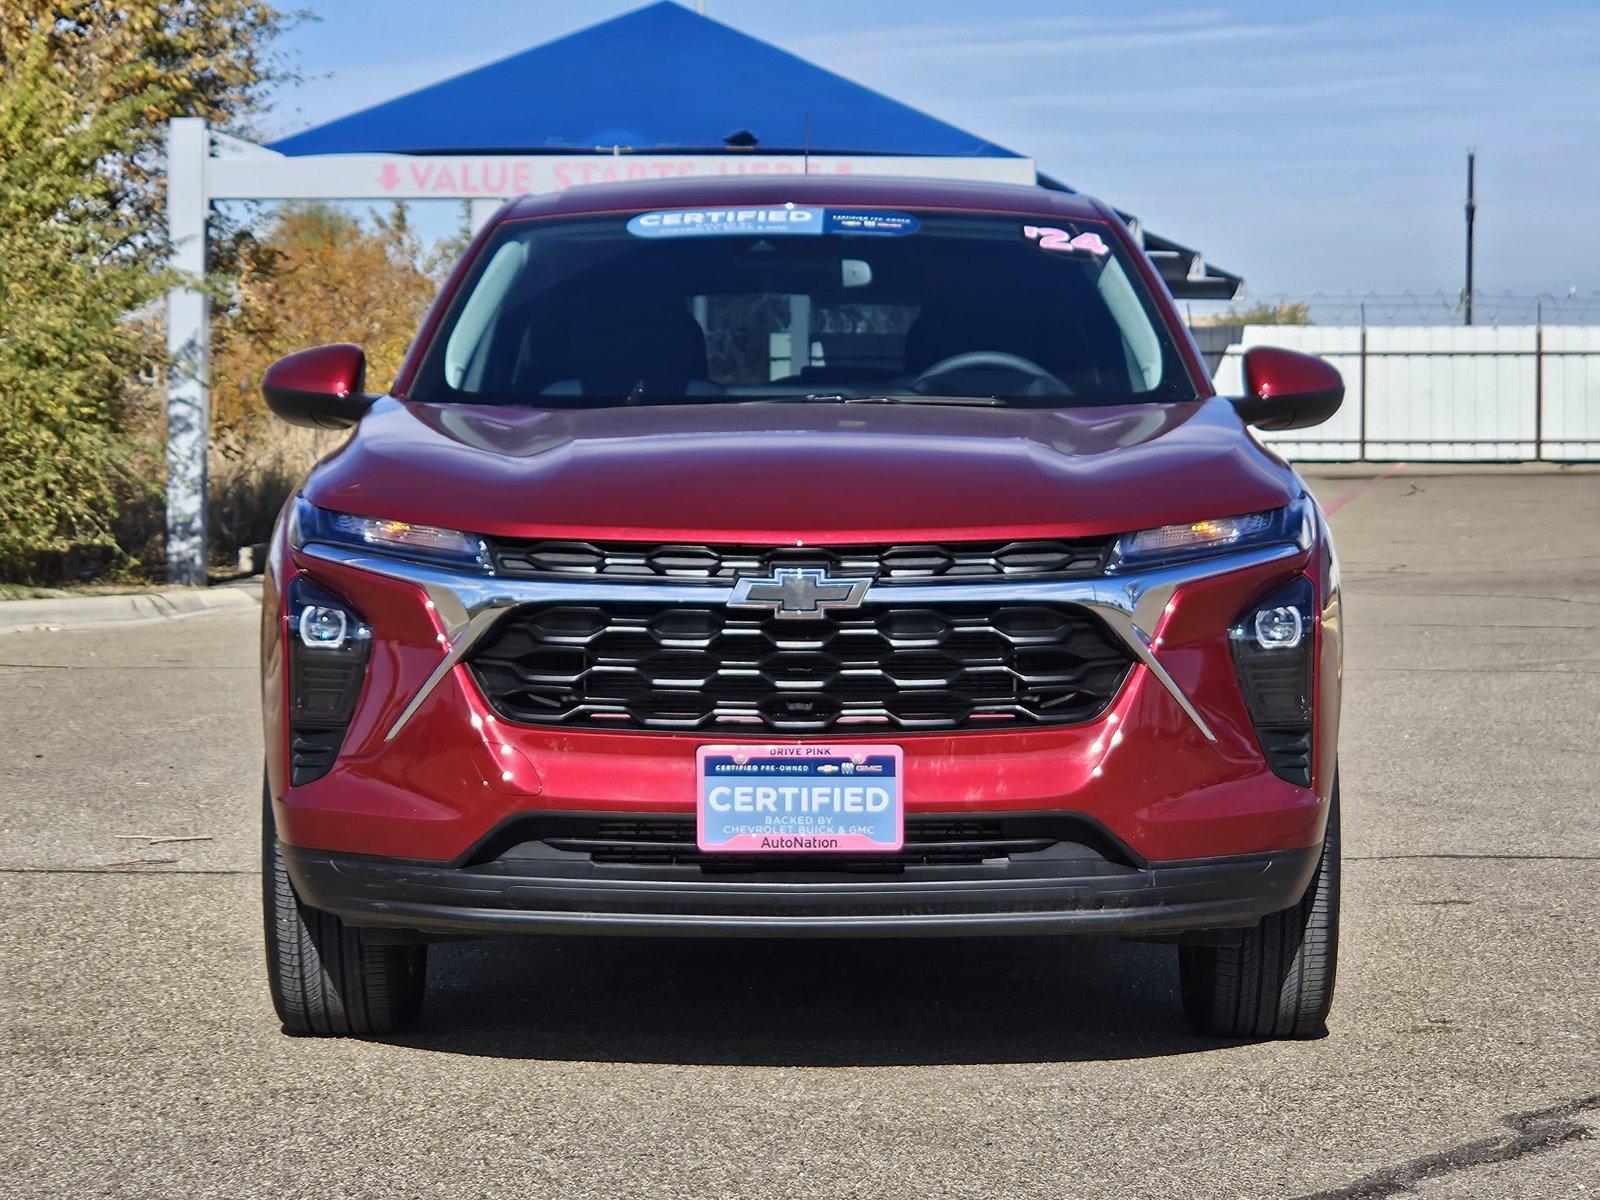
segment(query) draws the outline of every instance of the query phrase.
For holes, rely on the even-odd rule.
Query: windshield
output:
[[[1048,406],[1186,400],[1196,397],[1178,354],[1127,254],[1108,226],[1071,220],[1040,227],[1025,218],[783,206],[772,209],[704,209],[505,225],[485,248],[434,336],[410,395],[412,399],[561,407],[759,401],[962,403]]]

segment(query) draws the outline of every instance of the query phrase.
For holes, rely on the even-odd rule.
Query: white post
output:
[[[207,579],[207,453],[209,429],[209,301],[203,290],[181,284],[167,294],[168,394],[166,544],[167,576],[172,583],[204,585]],[[167,142],[167,217],[173,267],[189,280],[199,284],[206,270],[206,224],[210,209],[205,182],[209,143],[206,121],[198,118],[176,118],[170,121]]]

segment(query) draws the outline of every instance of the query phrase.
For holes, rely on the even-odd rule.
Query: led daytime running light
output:
[[[1124,554],[1131,557],[1144,557],[1231,545],[1266,532],[1272,527],[1272,513],[1255,513],[1243,516],[1203,520],[1187,524],[1170,525],[1139,531],[1124,540]]]
[[[372,545],[404,550],[413,549],[452,555],[471,556],[481,553],[482,547],[478,539],[461,532],[437,527],[383,519],[359,517],[341,513],[331,513],[330,526],[338,532]]]

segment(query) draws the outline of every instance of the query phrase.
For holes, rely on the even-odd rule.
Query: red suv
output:
[[[1339,878],[1336,745],[1341,671],[1339,577],[1324,518],[1296,473],[1248,432],[1321,422],[1343,397],[1339,374],[1318,360],[1267,348],[1245,354],[1246,396],[1219,398],[1159,276],[1112,212],[1090,198],[1042,189],[908,180],[771,177],[593,187],[507,204],[479,235],[452,276],[388,394],[365,395],[361,350],[330,345],[281,359],[263,381],[270,407],[291,422],[354,428],[287,506],[271,545],[261,651],[266,743],[264,885],[269,980],[287,1032],[372,1035],[401,1029],[419,1012],[430,940],[521,933],[836,937],[1100,933],[1176,943],[1185,1010],[1202,1032],[1294,1038],[1321,1033],[1333,993]]]

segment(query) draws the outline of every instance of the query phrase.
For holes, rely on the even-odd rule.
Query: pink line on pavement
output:
[[[1397,462],[1385,470],[1341,494],[1324,507],[1325,514],[1331,516],[1342,507],[1378,483],[1402,471],[1409,465],[1405,462]]]

